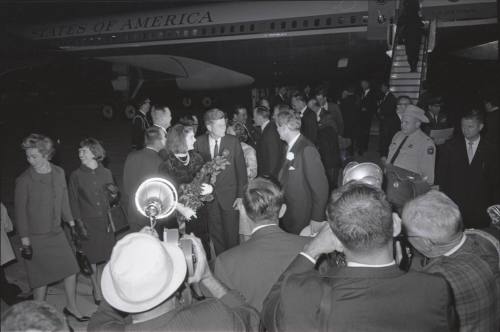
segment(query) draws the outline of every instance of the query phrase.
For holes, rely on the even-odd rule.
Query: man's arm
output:
[[[312,202],[311,219],[315,221],[321,221],[325,220],[325,209],[328,198],[328,181],[326,177],[324,168],[318,151],[313,147],[309,146],[304,149],[303,156],[304,174],[310,190],[312,198]]]

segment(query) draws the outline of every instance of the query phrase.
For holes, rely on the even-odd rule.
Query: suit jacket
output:
[[[309,224],[310,220],[321,221],[325,220],[325,209],[328,197],[328,182],[320,156],[315,146],[307,139],[304,136],[300,135],[288,154],[289,158],[293,156],[293,160],[288,160],[286,157],[280,172],[279,178],[284,190],[287,209],[282,221],[282,225],[285,230],[292,233],[299,234],[302,229]]]
[[[131,135],[132,137],[132,147],[138,150],[144,148],[144,134],[145,130],[151,126],[147,116],[138,110],[132,120],[132,131]]]
[[[132,151],[127,157],[124,165],[123,180],[123,198],[126,203],[127,201],[129,223],[138,227],[148,224],[146,218],[139,214],[136,210],[134,201],[135,193],[142,182],[149,178],[159,175],[159,166],[163,162],[157,151],[147,148],[136,151]]]
[[[381,120],[386,124],[393,125],[397,126],[400,125],[400,120],[396,112],[397,104],[397,100],[395,96],[390,92],[388,94],[383,96],[379,103],[378,110],[378,114]]]
[[[361,267],[339,267],[333,268],[323,274],[319,274],[309,260],[299,255],[273,287],[264,303],[263,314],[263,322],[268,331],[399,331],[449,331],[455,328],[455,319],[450,290],[445,280],[440,277],[416,272],[404,272],[395,265],[381,268]]]
[[[321,112],[320,113],[320,119],[321,119],[324,113],[322,112],[328,112],[332,114],[334,119],[335,127],[335,129],[338,134],[338,135],[343,136],[344,132],[344,121],[342,113],[340,109],[339,105],[333,102],[328,102],[327,105],[327,109],[322,108]],[[317,120],[320,121],[322,120]]]
[[[302,115],[301,122],[301,126],[300,130],[301,134],[308,138],[311,142],[315,143],[317,141],[318,125],[317,120],[317,116],[315,112],[308,108],[306,108],[306,109]]]
[[[378,100],[376,92],[371,88],[370,88],[369,92],[364,97],[364,92],[362,93],[361,98],[360,104],[361,112],[362,115],[372,116],[376,112],[377,108],[377,100]]]
[[[481,137],[479,144],[471,164],[468,161],[466,143],[464,137],[458,137],[447,142],[443,146],[439,160],[437,170],[437,179],[441,190],[445,193],[457,204],[460,209],[464,222],[465,228],[479,228],[488,227],[490,220],[486,212],[487,207],[500,201],[500,174],[498,154],[494,146]]]
[[[248,181],[245,161],[243,151],[239,140],[233,135],[226,134],[221,140],[219,149],[220,155],[226,148],[229,153],[228,160],[230,163],[217,177],[214,190],[216,200],[220,203],[224,210],[233,210],[232,206],[236,198],[241,198],[243,194],[243,189],[247,182]],[[203,158],[205,162],[211,161],[211,155],[209,145],[208,133],[198,137],[195,145],[195,149]]]
[[[284,232],[278,225],[269,225],[258,230],[253,234],[249,240],[239,245],[224,252],[216,258],[214,270],[215,276],[229,288],[239,291],[246,299],[251,306],[261,311],[263,301],[274,284],[299,252],[303,249],[304,245],[309,242],[309,238],[301,237],[297,235]]]
[[[61,218],[66,222],[73,220],[72,212],[70,208],[67,188],[64,170],[56,165],[51,164],[51,175],[39,175],[31,166],[16,179],[15,194],[15,221],[17,230],[20,237],[28,237],[31,235],[36,235],[61,232]],[[51,179],[51,183],[45,181],[45,179]]]
[[[258,140],[256,149],[257,155],[257,160],[258,168],[257,166],[258,175],[271,175],[277,178],[283,161],[284,142],[280,138],[274,121],[270,121],[264,129]]]
[[[337,131],[333,127],[329,126],[324,126],[319,129],[318,136],[317,146],[321,157],[321,160],[325,168],[325,169],[340,168],[341,166],[341,160],[339,142]]]

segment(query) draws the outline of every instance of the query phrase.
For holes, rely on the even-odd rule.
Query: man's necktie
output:
[[[472,161],[474,156],[473,145],[473,141],[468,141],[467,152],[469,163],[470,165]]]
[[[215,140],[215,143],[213,153],[213,159],[217,156],[219,155],[219,151],[218,140]]]
[[[408,136],[405,136],[405,137],[400,144],[392,157],[390,161],[390,164],[394,164],[394,162],[397,158],[399,154],[401,149],[405,143],[408,138]]]

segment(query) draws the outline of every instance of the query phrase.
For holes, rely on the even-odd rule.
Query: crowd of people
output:
[[[498,99],[491,97],[484,98],[485,110],[471,109],[459,117],[460,125],[453,138],[434,134],[454,125],[441,110],[442,99],[434,96],[415,105],[408,96],[395,97],[385,82],[378,91],[363,79],[359,96],[354,88],[344,89],[338,102],[329,100],[326,86],[296,92],[280,86],[274,98],[261,98],[251,112],[239,104],[230,113],[216,108],[205,111],[202,119],[195,115],[182,117],[173,125],[173,108],[143,98],[132,121],[132,149],[124,164],[121,200],[129,228],[118,241],[108,213],[114,197],[107,188],[116,184],[110,170],[101,164],[107,153],[97,138],[82,139],[78,152],[82,165],[72,172],[67,183],[64,170],[49,161],[55,150],[50,137],[31,133],[22,143],[30,167],[16,179],[14,221],[22,244],[21,253],[35,301],[24,301],[12,307],[2,318],[2,330],[67,330],[68,322],[45,302],[48,285],[64,279],[66,298],[65,316],[88,323],[88,331],[151,330],[224,331],[264,330],[275,331],[342,330],[421,330],[499,331],[500,323],[500,170],[497,150],[500,143]],[[179,199],[177,212],[153,225],[138,209],[134,196],[141,183],[154,176],[170,180],[181,196],[186,185],[198,183],[198,196],[212,196],[198,209]],[[91,266],[92,293],[98,308],[94,314],[80,312],[76,300],[76,275],[82,268],[82,262],[74,256],[74,246],[80,248]],[[196,259],[194,271],[189,270],[182,248],[163,239],[163,227],[179,229],[184,238],[191,241]],[[378,117],[380,162],[359,164],[350,162],[367,152],[373,118]],[[226,162],[212,182],[208,177],[194,183],[203,167],[219,157]]]

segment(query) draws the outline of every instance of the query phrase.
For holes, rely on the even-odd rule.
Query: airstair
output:
[[[414,104],[416,104],[419,98],[422,84],[426,79],[428,64],[428,56],[434,47],[435,41],[436,21],[431,22],[425,22],[424,32],[419,53],[419,60],[416,72],[411,72],[406,55],[405,45],[398,44],[396,36],[397,36],[397,32],[394,24],[392,48],[392,60],[389,84],[391,92],[397,97],[405,95],[411,98]]]

